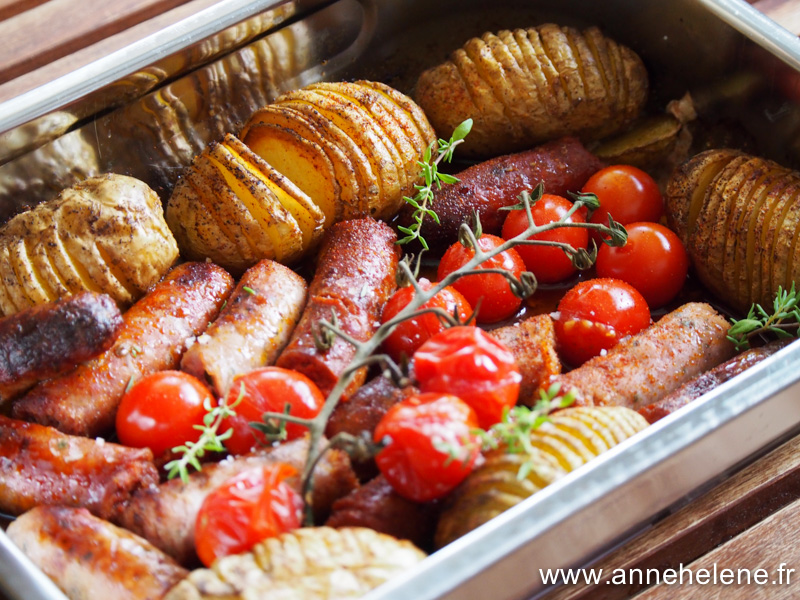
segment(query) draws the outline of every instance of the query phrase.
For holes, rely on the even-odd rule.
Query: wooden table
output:
[[[674,586],[610,585],[604,580],[598,585],[575,585],[559,588],[547,600],[636,598],[642,600],[683,597],[740,599],[800,597],[800,437],[793,439],[674,514],[662,520],[650,530],[597,562],[595,567],[603,568],[607,580],[615,569],[679,569],[681,564],[696,573],[701,569],[751,569],[764,568],[772,580],[777,578],[781,564],[795,572],[780,571],[784,580],[789,576],[789,585],[714,585]],[[19,95],[58,75],[66,73],[203,8],[213,4],[218,0],[125,0],[0,0],[0,101]],[[794,33],[800,34],[800,0],[759,0],[751,3]],[[58,23],[59,27],[42,27],[42,23]]]

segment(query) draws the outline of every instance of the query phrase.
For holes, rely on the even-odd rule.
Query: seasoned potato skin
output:
[[[417,82],[414,97],[426,113],[439,137],[449,138],[457,125],[469,117],[475,119],[472,131],[458,151],[466,156],[485,157],[522,150],[540,142],[566,135],[576,135],[585,141],[600,139],[623,128],[638,116],[647,99],[648,77],[645,67],[636,53],[606,37],[595,27],[582,31],[550,23],[526,29],[505,30],[471,39],[452,53],[447,61],[422,73]]]
[[[153,190],[139,180],[124,175],[108,174],[91,178],[63,191],[59,196],[13,218],[0,229],[0,316],[6,316],[33,306],[85,291],[106,293],[114,299],[121,308],[126,308],[139,298],[168,271],[179,255],[175,240],[164,219],[161,201]]]

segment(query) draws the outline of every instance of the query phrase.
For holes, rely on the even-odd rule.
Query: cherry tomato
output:
[[[414,355],[414,375],[422,392],[450,393],[459,397],[475,410],[479,426],[485,430],[500,421],[505,409],[513,407],[517,401],[522,377],[513,355],[506,347],[477,327],[460,326],[450,328],[434,336],[424,343]]]
[[[264,412],[284,413],[286,404],[289,404],[289,415],[301,418],[312,418],[318,414],[325,400],[319,388],[306,376],[298,372],[278,367],[264,367],[235,378],[228,395],[227,404],[231,407],[243,393],[242,398],[234,408],[235,416],[227,418],[221,426],[220,431],[224,432],[232,428],[233,435],[225,441],[225,445],[232,454],[245,454],[257,445],[268,443],[263,434],[250,427],[250,422],[261,422]],[[288,423],[286,427],[286,440],[294,439],[305,434],[309,430],[301,425]]]
[[[196,442],[201,434],[194,426],[203,424],[203,418],[207,412],[203,402],[207,401],[213,406],[216,402],[209,389],[195,377],[179,371],[168,370],[147,375],[135,383],[123,397],[116,415],[116,432],[122,444],[133,447],[149,447],[156,457],[177,446],[184,445],[187,441]]]
[[[507,280],[503,275],[496,273],[474,274],[459,278],[452,286],[464,296],[470,305],[477,310],[477,320],[486,323],[496,322],[513,316],[520,308],[522,300],[513,293]],[[468,248],[457,242],[448,248],[440,262],[437,275],[440,280],[460,268],[472,259],[475,253],[474,249]],[[509,271],[518,279],[525,269],[525,263],[513,247],[485,261],[476,269],[503,269]],[[483,234],[478,241],[479,248],[487,252],[504,243],[503,239],[495,235]]]
[[[585,193],[593,193],[599,198],[600,208],[591,215],[590,223],[608,224],[608,214],[610,213],[614,219],[623,225],[639,221],[658,222],[664,211],[664,204],[659,188],[651,176],[636,167],[625,165],[613,165],[600,170],[591,176],[581,190]],[[598,242],[600,236],[593,233],[593,238]]]
[[[532,271],[540,283],[554,283],[566,279],[576,271],[569,256],[559,247],[536,245],[519,245],[514,248],[522,258],[528,271]],[[545,193],[542,198],[531,206],[531,214],[535,225],[542,226],[558,221],[573,207],[572,202],[560,196]],[[588,246],[589,234],[587,229],[581,228],[564,227],[555,229],[531,236],[527,239],[566,243],[575,248],[584,248]],[[513,210],[507,216],[502,229],[502,237],[507,240],[519,235],[528,229],[528,218],[525,210]],[[565,221],[571,223],[585,223],[585,218],[577,211]]]
[[[480,440],[472,430],[478,426],[474,411],[458,397],[449,394],[427,393],[412,396],[392,406],[379,423],[374,432],[374,439],[377,443],[388,438],[388,443],[377,455],[375,460],[381,472],[399,494],[413,501],[424,502],[444,496],[462,481],[470,472],[480,454]]]
[[[640,292],[651,308],[663,306],[675,297],[681,289],[685,281],[689,266],[689,260],[683,244],[675,233],[660,224],[639,222],[627,225],[628,239],[624,247],[610,247],[604,244],[599,249],[596,264],[596,272],[599,277],[620,279],[630,284]]]
[[[650,312],[646,301],[636,289],[621,280],[600,278],[586,281],[578,284],[567,292],[558,305],[558,312],[554,319],[554,326],[560,353],[571,364],[576,366],[612,347],[622,338],[636,333],[650,325]]]
[[[300,527],[302,517],[303,505],[302,496],[286,482],[287,478],[298,476],[298,471],[292,466],[282,462],[247,470],[231,478],[209,494],[203,502],[195,522],[195,541],[197,554],[205,566],[209,566],[219,557],[245,552],[257,543],[269,537],[273,537]]]
[[[436,315],[432,313],[427,313],[418,317],[404,321],[398,325],[384,341],[383,348],[394,360],[400,361],[403,356],[410,358],[421,344],[434,335],[446,329],[445,323]],[[463,295],[451,286],[446,286],[420,308],[439,308],[452,315],[456,313],[462,322],[469,318],[472,312],[471,307]],[[414,297],[415,291],[412,285],[398,289],[384,306],[381,322],[386,323],[396,316]],[[422,277],[418,282],[421,289],[426,291],[431,289],[435,284]]]

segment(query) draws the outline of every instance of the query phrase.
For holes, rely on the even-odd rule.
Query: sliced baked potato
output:
[[[156,193],[141,181],[127,176],[110,174],[91,178],[61,192],[59,196],[13,218],[0,229],[0,316],[9,315],[26,308],[87,290],[109,294],[123,308],[130,305],[163,276],[178,257],[177,245],[164,219],[161,202]]]
[[[166,218],[175,235],[182,253],[187,258],[195,260],[208,258],[235,273],[240,273],[266,257],[287,264],[295,261],[317,241],[322,232],[324,215],[305,193],[231,134],[227,134],[222,142],[210,144],[195,160],[177,185],[167,204]]]
[[[800,174],[769,160],[748,155],[736,150],[721,149],[703,152],[683,164],[672,176],[668,184],[665,198],[668,221],[685,244],[699,279],[721,300],[732,308],[745,313],[754,302],[770,307],[779,286],[787,288],[800,279],[800,259],[796,259],[800,234]]]
[[[256,112],[242,130],[241,137],[248,146],[307,193],[326,215],[326,227],[338,220],[368,216],[387,219],[398,211],[404,195],[412,195],[420,174],[419,162],[425,151],[435,140],[435,135],[423,112],[411,99],[383,84],[366,81],[315,84],[284,94],[273,103]]]
[[[648,426],[647,421],[636,411],[620,406],[608,407],[574,407],[560,411],[531,433],[532,452],[509,453],[505,445],[489,452],[483,465],[474,470],[448,497],[436,530],[435,543],[437,547],[442,547],[481,525],[597,456]]]
[[[467,118],[474,118],[473,130],[458,150],[465,155],[486,157],[521,150],[546,140],[566,135],[577,135],[584,141],[600,139],[622,129],[638,116],[647,99],[648,79],[644,65],[636,53],[606,37],[596,27],[582,31],[550,23],[531,28],[487,33],[479,38],[473,38],[449,56],[449,60],[424,72],[417,81],[414,97],[425,112],[440,137],[449,138],[457,125]]]

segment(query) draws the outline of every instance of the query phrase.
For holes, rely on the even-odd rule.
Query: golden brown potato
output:
[[[0,316],[10,315],[32,306],[84,291],[108,293],[123,309],[134,302],[169,269],[178,256],[177,245],[164,219],[160,198],[145,183],[130,177],[111,174],[88,179],[63,191],[58,197],[15,217],[0,229]]]
[[[361,81],[353,83],[318,83],[285,94],[253,115],[242,130],[241,137],[247,145],[305,192],[326,213],[325,227],[340,220],[368,216],[387,218],[395,214],[402,204],[404,195],[412,195],[420,173],[418,161],[422,160],[425,151],[435,140],[435,135],[423,112],[411,99],[380,83]]]
[[[235,273],[240,273],[266,257],[287,264],[295,261],[316,242],[321,234],[324,215],[306,194],[234,136],[228,133],[222,142],[210,144],[194,161],[176,187],[167,204],[166,219],[174,233],[184,257],[195,260],[209,259]]]
[[[800,204],[797,200],[800,189],[800,174],[769,160],[750,156],[735,150],[722,149],[703,152],[683,164],[670,179],[665,197],[669,222],[685,244],[699,279],[719,298],[732,308],[745,313],[754,302],[771,307],[778,286],[788,288],[800,276],[800,260],[796,260],[800,230]]]
[[[555,414],[531,434],[533,453],[508,453],[503,446],[487,454],[485,463],[472,472],[448,498],[438,524],[435,539],[436,547],[442,547],[474,529],[602,453],[648,426],[647,420],[628,407],[569,407]],[[520,470],[526,463],[531,467],[519,478]]]
[[[486,33],[479,38],[472,38],[461,48],[452,53],[449,60],[423,73],[416,84],[415,98],[426,113],[440,137],[449,138],[457,125],[467,118],[474,118],[474,127],[458,151],[471,156],[491,156],[525,149],[543,141],[566,135],[577,135],[585,141],[598,139],[618,131],[637,117],[647,99],[648,79],[644,65],[636,53],[604,36],[594,27],[581,32],[569,27],[546,24],[534,28]]]

